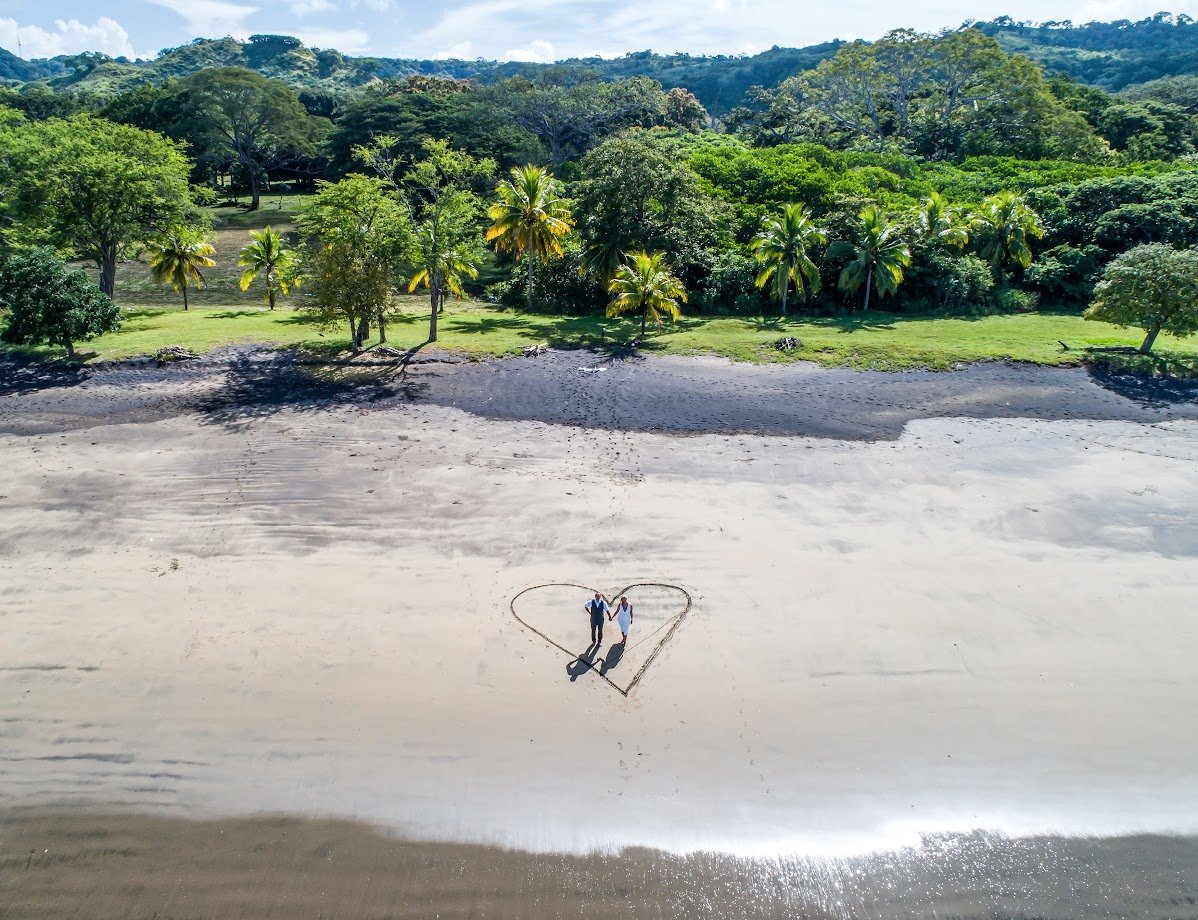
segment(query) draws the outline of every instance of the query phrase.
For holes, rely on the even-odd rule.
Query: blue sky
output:
[[[904,5],[868,0],[811,3],[798,0],[415,0],[51,0],[0,0],[0,46],[32,58],[94,49],[114,55],[151,57],[163,48],[185,43],[196,37],[245,36],[255,32],[290,33],[315,46],[336,48],[348,53],[401,57],[446,57],[550,60],[597,53],[608,57],[633,50],[686,51],[693,53],[752,53],[776,45],[805,45],[833,38],[873,38],[894,27],[910,26],[926,30],[958,26],[965,16],[986,20],[1002,14],[1029,20],[1071,19],[1076,22],[1149,16],[1163,6],[1198,18],[1198,0],[1163,4],[1160,0],[914,0]]]

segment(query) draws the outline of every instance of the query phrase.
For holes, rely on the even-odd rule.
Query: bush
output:
[[[925,248],[917,252],[901,292],[904,303],[919,311],[943,311],[960,315],[975,315],[987,313],[992,309],[993,276],[989,264],[973,254],[959,254],[939,248]]]
[[[605,312],[608,299],[603,290],[600,278],[586,267],[581,251],[577,246],[569,246],[561,257],[546,263],[538,261],[533,272],[533,312],[579,315]],[[506,307],[527,310],[528,259],[523,259],[514,265],[510,277],[487,286],[484,293],[487,298]]]
[[[752,260],[734,251],[725,251],[718,254],[710,268],[710,272],[691,293],[690,303],[694,311],[706,313],[759,314],[767,308],[767,299],[755,285],[756,267]]]
[[[1003,286],[996,291],[994,297],[994,308],[996,312],[1004,313],[1033,312],[1038,309],[1040,300],[1039,294],[1007,286]]]
[[[20,345],[61,344],[73,358],[75,342],[88,340],[98,335],[119,329],[121,322],[119,309],[81,269],[72,270],[48,248],[39,248],[24,254],[9,257],[0,267],[0,306],[9,310],[8,322],[0,336],[4,342]]]
[[[1142,354],[1149,353],[1160,331],[1183,337],[1198,332],[1198,249],[1178,250],[1163,244],[1146,244],[1134,248],[1120,255],[1107,265],[1100,282],[1096,285],[1094,302],[1084,315],[1086,319],[1104,321],[1125,327],[1139,326],[1147,335],[1139,349]]]
[[[1101,247],[1092,245],[1077,247],[1066,244],[1047,251],[1025,271],[1024,279],[1045,296],[1053,300],[1070,303],[1088,303],[1092,296],[1094,284],[1107,254]]]

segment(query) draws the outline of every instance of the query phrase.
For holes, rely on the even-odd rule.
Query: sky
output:
[[[550,61],[574,56],[615,56],[631,51],[750,54],[776,46],[801,46],[836,38],[875,38],[892,28],[911,27],[928,31],[959,26],[966,16],[983,21],[1002,15],[1029,21],[1140,19],[1161,10],[1163,0],[917,0],[901,5],[879,0],[844,0],[814,3],[803,0],[435,0],[0,0],[0,46],[28,58],[92,51],[127,57],[154,57],[161,49],[187,43],[197,37],[244,37],[257,32],[295,35],[311,46],[337,49],[345,53],[395,57]],[[1198,18],[1198,0],[1170,0],[1164,8]]]

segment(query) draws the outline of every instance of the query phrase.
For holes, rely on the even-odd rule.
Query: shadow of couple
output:
[[[622,659],[625,649],[625,645],[619,642],[611,643],[605,656],[598,656],[598,652],[602,646],[602,642],[593,642],[590,646],[567,666],[566,670],[570,677],[571,682],[575,681],[581,676],[589,671],[597,669],[600,676],[605,676],[619,664]]]

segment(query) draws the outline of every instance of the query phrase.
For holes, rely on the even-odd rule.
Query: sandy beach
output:
[[[1083,372],[990,366],[952,374],[883,375],[673,359],[604,366],[574,353],[475,365],[429,364],[354,380],[295,380],[265,358],[104,371],[71,381],[8,369],[0,410],[0,739],[0,893],[0,916],[63,916],[107,890],[91,916],[242,916],[247,865],[271,876],[256,895],[279,916],[387,916],[480,916],[828,916],[1021,913],[1195,916],[1198,806],[1194,600],[1198,595],[1198,402],[1098,385]],[[592,663],[577,661],[590,642],[583,605],[591,588],[610,594],[627,589],[641,612],[620,655],[613,623]],[[332,839],[344,868],[337,904],[320,900],[319,876],[312,853]],[[196,874],[190,902],[154,874],[185,865]],[[285,825],[300,842],[249,857]],[[479,879],[466,893],[439,885],[437,871]],[[909,854],[886,862],[851,864],[877,850]],[[976,832],[938,849],[922,836]],[[596,900],[577,894],[581,884],[617,894]],[[211,842],[223,829],[239,842],[223,850]],[[1002,889],[1012,872],[1035,885]],[[621,847],[649,848],[615,865]]]

